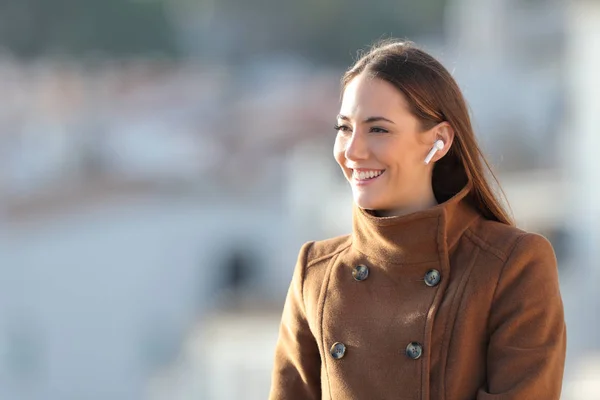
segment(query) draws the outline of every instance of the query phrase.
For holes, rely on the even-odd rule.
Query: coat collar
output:
[[[369,257],[385,262],[395,264],[408,264],[440,261],[451,253],[464,232],[481,214],[469,203],[472,186],[469,182],[461,191],[447,201],[425,210],[401,216],[389,217],[377,217],[354,204],[353,209],[353,229],[352,236],[354,248]]]

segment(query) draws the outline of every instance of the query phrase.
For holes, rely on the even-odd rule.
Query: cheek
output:
[[[384,143],[377,143],[377,146],[373,146],[372,149],[373,154],[378,160],[389,168],[391,168],[394,170],[402,170],[405,163],[405,155],[400,147]]]
[[[403,143],[399,141],[394,143],[389,143],[389,142],[382,146],[378,146],[377,152],[378,152],[380,160],[390,166],[392,166],[401,171],[405,172],[414,168],[417,162],[419,155],[417,149],[409,143]]]
[[[343,140],[338,137],[337,137],[334,144],[333,151],[333,155],[335,159],[338,164],[343,167],[345,160],[345,148]]]

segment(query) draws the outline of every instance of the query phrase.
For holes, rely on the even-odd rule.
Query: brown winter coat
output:
[[[306,244],[301,249],[284,308],[276,351],[270,400],[344,399],[377,400],[383,399],[462,400],[551,400],[560,398],[566,347],[566,332],[555,257],[551,244],[543,237],[485,219],[469,204],[469,185],[450,200],[430,209],[404,216],[383,218],[376,217],[354,206],[352,235]]]

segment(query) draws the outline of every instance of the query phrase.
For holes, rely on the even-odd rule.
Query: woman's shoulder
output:
[[[551,244],[547,238],[538,233],[532,232],[507,224],[482,218],[480,221],[469,229],[470,236],[483,249],[493,253],[504,262],[516,254],[514,250],[519,250],[518,253],[523,252],[531,254],[536,253],[543,256],[550,256],[554,257],[554,251]]]
[[[304,244],[302,251],[305,255],[305,263],[306,267],[310,267],[321,262],[328,260],[350,247],[351,243],[351,235],[347,234],[348,235],[339,236],[321,240],[308,242]]]

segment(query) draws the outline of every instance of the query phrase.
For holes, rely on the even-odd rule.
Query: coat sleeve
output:
[[[300,400],[321,399],[320,369],[321,361],[319,351],[316,340],[308,324],[303,296],[303,287],[305,274],[307,255],[313,242],[304,244],[300,252],[291,283],[289,287],[280,325],[278,341],[276,345],[274,365],[269,400],[289,400],[296,399]]]
[[[559,400],[561,391],[566,351],[566,330],[563,305],[559,288],[557,262],[551,245],[543,236],[527,233],[520,237],[505,265],[498,281],[489,318],[489,338],[487,364],[487,387],[479,389],[477,400],[523,400],[534,399]]]

